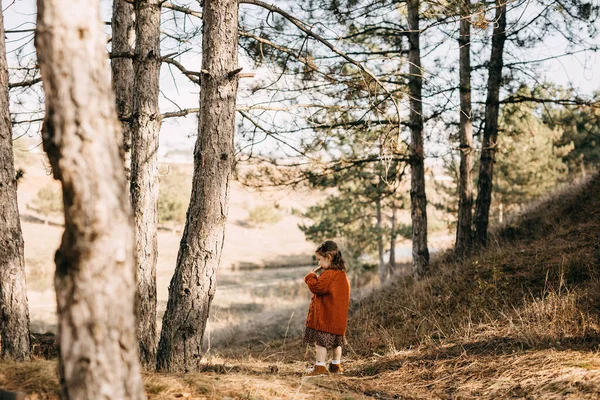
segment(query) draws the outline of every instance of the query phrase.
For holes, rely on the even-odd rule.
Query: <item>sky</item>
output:
[[[544,64],[544,77],[560,85],[572,85],[585,95],[600,90],[600,72],[597,67],[599,55],[588,52],[550,61]],[[160,107],[163,112],[176,110],[173,101],[183,108],[197,108],[199,103],[198,87],[190,82],[174,68],[163,66],[161,70],[161,90]],[[160,139],[160,154],[163,158],[169,151],[178,150],[191,156],[193,150],[197,128],[196,116],[189,116],[185,118],[164,119]],[[14,0],[3,2],[5,27],[7,31],[18,29],[33,29],[35,20],[35,0]],[[565,43],[559,36],[553,36],[544,41],[543,45],[535,49],[522,50],[525,52],[536,52],[535,57],[542,58],[560,54],[564,51]],[[267,101],[266,97],[250,93],[248,89],[254,79],[241,79],[238,100],[238,106],[250,105]],[[23,40],[23,34],[7,33],[7,46],[9,67],[13,67],[17,64],[13,49],[31,39],[31,35]],[[269,80],[275,78],[276,72],[264,67],[252,71],[252,62],[240,54],[239,65],[244,67],[244,72],[256,72],[255,80]],[[189,70],[200,70],[202,49],[198,48],[183,55],[179,59]],[[11,112],[40,109],[34,98],[20,97],[21,105],[12,97]],[[454,40],[437,50],[445,59],[456,59],[458,52],[458,44]],[[112,1],[101,0],[101,18],[105,21],[110,21]],[[15,136],[26,134],[35,137],[36,131],[35,127],[31,132],[25,132],[15,128]],[[524,14],[537,12],[533,5],[525,9]],[[28,45],[29,53],[34,53],[32,40]],[[163,48],[163,54],[168,54],[171,49]],[[106,27],[106,33],[110,35],[110,28]],[[287,118],[279,114],[276,118]],[[164,47],[170,47],[166,41]]]

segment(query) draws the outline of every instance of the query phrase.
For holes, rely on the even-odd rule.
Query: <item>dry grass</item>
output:
[[[213,357],[206,361],[202,372],[188,374],[144,373],[143,377],[148,399],[329,399],[333,400],[375,398],[384,399],[535,399],[597,399],[600,394],[600,352],[549,349],[532,351],[521,351],[505,344],[492,342],[483,347],[470,344],[450,344],[424,347],[395,353],[387,357],[358,358],[345,363],[346,373],[341,376],[303,378],[302,372],[308,364],[302,361],[274,360],[268,356],[263,359],[248,357],[233,359]],[[10,389],[24,389],[35,399],[57,399],[56,363],[49,361],[35,361],[31,363],[0,364],[0,385]]]
[[[337,400],[366,398],[363,394],[341,386],[332,386],[331,378],[304,378],[301,373],[307,366],[304,362],[286,363],[271,363],[250,358],[239,360],[229,360],[213,357],[200,372],[187,374],[143,373],[144,386],[149,399],[280,399],[326,399]],[[29,363],[0,363],[0,387],[10,390],[22,390],[29,394],[31,399],[44,399],[53,400],[58,399],[58,381],[56,377],[56,362],[37,360]]]
[[[234,365],[226,364],[216,364],[201,373],[182,375],[156,374],[147,374],[144,379],[150,399],[180,398],[201,399],[314,399],[358,399],[365,397],[361,394],[347,390],[331,389],[325,389],[321,387],[322,378],[310,379],[302,378],[299,372],[305,369],[304,364],[298,365],[270,364],[256,360],[248,360],[236,361]]]
[[[559,399],[597,399],[600,394],[600,354],[590,352],[546,350],[526,352],[512,350],[498,351],[465,348],[459,345],[454,345],[410,351],[385,359],[373,359],[359,363],[351,373],[355,376],[346,382],[349,388],[380,398],[411,399]]]
[[[546,347],[553,342],[586,343],[599,339],[600,293],[597,289],[600,283],[600,177],[596,177],[572,192],[538,205],[531,213],[495,232],[492,236],[488,248],[466,260],[456,260],[450,252],[439,256],[432,266],[434,271],[429,278],[416,282],[404,277],[352,306],[349,330],[349,339],[358,353],[364,355],[393,353],[397,349],[426,344],[439,344],[444,341],[468,339],[476,332],[481,337],[487,329],[495,335],[500,331],[509,339],[518,341],[524,347]]]
[[[560,346],[561,341],[568,341],[597,336],[600,329],[598,322],[598,316],[586,310],[582,310],[582,305],[586,299],[580,299],[577,292],[564,289],[563,291],[553,292],[544,295],[540,298],[534,298],[524,301],[522,307],[514,310],[514,313],[506,315],[506,320],[503,324],[506,328],[505,336],[513,337],[531,348],[541,343],[548,345],[555,344]]]
[[[44,360],[35,360],[37,361],[23,363],[5,362],[0,363],[0,388],[12,391],[20,390],[36,395],[31,397],[34,399],[58,399],[58,383],[56,362]]]

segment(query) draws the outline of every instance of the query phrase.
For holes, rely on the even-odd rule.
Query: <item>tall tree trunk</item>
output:
[[[470,0],[464,0],[460,2],[461,11],[459,46],[460,84],[460,120],[459,125],[460,147],[459,203],[455,250],[459,256],[465,256],[471,247],[472,234],[471,227],[472,223],[473,191],[472,175],[473,163],[472,150],[473,144],[471,90],[470,40]]]
[[[99,2],[83,0],[37,0],[37,24],[35,41],[45,94],[46,114],[42,132],[43,145],[51,164],[54,177],[62,182],[65,219],[65,229],[60,246],[55,255],[56,271],[54,280],[57,298],[60,390],[62,399],[145,399],[138,357],[134,308],[135,290],[135,271],[133,261],[133,234],[131,210],[127,194],[123,160],[119,152],[123,140],[108,76],[103,29],[99,16]]]
[[[489,68],[488,89],[486,101],[485,120],[480,161],[478,185],[478,191],[474,221],[474,244],[485,246],[487,242],[487,234],[489,223],[489,216],[493,186],[493,173],[498,133],[499,99],[499,94],[502,76],[504,44],[506,39],[506,0],[496,0],[496,24],[493,31],[492,45]]]
[[[156,281],[158,209],[158,152],[161,118],[158,102],[159,98],[160,58],[160,19],[161,13],[160,0],[135,0],[136,24],[136,46],[134,62],[134,77],[132,133],[131,197],[135,226],[135,264],[137,269],[138,307],[138,330],[141,362],[148,367],[154,367],[156,360],[157,332],[156,325],[156,310],[157,304]]]
[[[381,199],[381,194],[379,192],[376,201],[376,217],[377,239],[378,249],[379,263],[379,267],[378,271],[379,273],[380,283],[384,283],[387,277],[386,264],[385,266],[384,257],[383,232],[382,227]]]
[[[498,221],[501,225],[503,222],[503,203],[501,202],[499,203],[498,212]]]
[[[133,55],[135,40],[135,31],[134,8],[132,4],[125,0],[114,0],[111,26],[112,30],[112,53],[120,56],[111,59],[112,79],[113,89],[115,93],[118,117],[121,122],[123,134],[123,149],[125,164],[126,175],[128,179],[130,175],[131,155],[130,151],[131,147],[131,121],[133,104],[132,97],[134,75],[132,58],[126,55]]]
[[[13,360],[26,361],[30,360],[30,333],[29,328],[30,322],[26,286],[24,255],[24,243],[20,223],[17,199],[17,183],[14,165],[12,138],[12,127],[9,109],[8,69],[6,55],[5,36],[2,13],[0,12],[0,186],[0,346],[1,350],[0,358],[4,360]],[[2,5],[0,0],[0,11]]]
[[[158,370],[181,371],[193,371],[199,369],[202,356],[202,342],[210,307],[216,288],[215,280],[223,245],[228,208],[228,198],[233,158],[233,142],[235,126],[235,110],[237,87],[238,4],[237,0],[205,0],[203,11],[203,47],[200,101],[199,133],[194,152],[194,172],[192,193],[185,228],[180,246],[176,269],[169,288],[169,298],[163,324],[157,357]]]
[[[421,277],[427,273],[429,268],[429,253],[427,245],[427,217],[426,208],[427,202],[425,190],[424,149],[424,127],[422,111],[422,74],[420,54],[419,0],[407,0],[408,13],[409,39],[409,81],[410,103],[410,118],[411,142],[410,147],[411,181],[411,192],[412,241],[413,275],[417,278]]]
[[[396,241],[396,228],[397,230],[396,222],[397,210],[395,198],[392,202],[392,207],[391,211],[392,211],[391,221],[390,244],[390,250],[388,266],[389,270],[387,273],[391,276],[394,273],[396,265],[395,251]]]

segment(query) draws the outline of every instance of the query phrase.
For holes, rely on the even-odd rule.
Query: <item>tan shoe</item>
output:
[[[325,366],[315,365],[315,366],[308,370],[305,376],[311,376],[328,375],[329,373],[326,367]]]
[[[330,363],[329,366],[329,372],[335,374],[339,374],[343,372],[343,368],[342,368],[341,364],[336,364]]]

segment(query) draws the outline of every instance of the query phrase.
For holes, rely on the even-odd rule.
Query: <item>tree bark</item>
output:
[[[498,131],[499,101],[499,93],[502,76],[504,43],[506,39],[506,0],[496,0],[496,24],[493,32],[488,81],[488,89],[486,101],[485,120],[480,161],[478,185],[478,193],[474,221],[474,245],[486,246],[489,221],[489,216],[493,186],[493,173],[497,143]]]
[[[132,134],[132,154],[130,190],[135,226],[135,263],[137,270],[138,331],[141,362],[146,366],[154,368],[156,360],[157,335],[156,322],[157,302],[156,283],[158,209],[158,157],[159,135],[161,124],[161,116],[159,108],[160,48],[160,23],[161,9],[159,0],[135,0],[136,26],[136,46],[134,62],[134,75]]]
[[[472,155],[473,143],[471,89],[470,40],[470,0],[464,0],[460,2],[461,13],[459,41],[460,95],[460,119],[459,123],[460,153],[459,202],[455,250],[458,256],[465,256],[471,247],[472,233],[473,186],[472,179],[473,159]]]
[[[157,357],[157,369],[172,371],[195,371],[199,369],[202,356],[202,342],[210,307],[216,288],[216,271],[220,262],[228,210],[228,199],[233,159],[233,142],[235,126],[235,110],[237,87],[238,4],[237,0],[205,0],[203,11],[203,49],[200,103],[199,133],[194,152],[194,173],[191,199],[187,214],[186,224],[179,251],[176,269],[169,288],[169,298],[163,324]]]
[[[429,270],[429,253],[427,245],[427,217],[426,208],[427,202],[425,188],[424,149],[424,127],[422,111],[422,74],[420,54],[419,0],[407,0],[408,9],[409,43],[409,81],[410,103],[410,118],[409,122],[411,133],[410,153],[411,175],[411,192],[412,241],[413,275],[417,278],[424,276]]]
[[[394,272],[396,265],[395,251],[396,239],[396,230],[397,228],[396,223],[397,209],[395,200],[393,199],[392,204],[391,228],[390,237],[390,250],[388,266],[389,270],[387,273],[391,276]]]
[[[103,30],[99,15],[99,3],[85,0],[37,0],[38,9],[35,42],[45,94],[45,118],[42,131],[43,145],[51,164],[53,176],[62,183],[65,218],[65,229],[60,246],[55,255],[56,271],[54,280],[57,300],[60,392],[62,399],[145,399],[137,351],[136,324],[134,310],[135,288],[135,271],[133,261],[133,235],[131,209],[127,194],[123,162],[119,150],[123,140],[110,85]]]
[[[129,179],[131,162],[131,122],[133,105],[132,96],[134,77],[132,57],[118,57],[111,59],[112,79],[113,89],[115,93],[118,117],[121,122],[123,134],[123,154],[125,161],[125,168],[127,179]],[[132,4],[125,0],[114,0],[111,26],[112,30],[112,52],[118,54],[133,54],[135,41],[135,29],[134,8]]]
[[[0,185],[0,347],[1,351],[0,356],[2,360],[30,361],[30,322],[26,286],[24,255],[24,244],[20,222],[17,198],[17,183],[14,165],[12,138],[12,127],[9,109],[8,67],[7,63],[3,17],[0,12]],[[0,11],[2,5],[0,0]]]
[[[387,275],[386,266],[384,260],[384,254],[383,235],[382,224],[381,201],[381,197],[378,192],[378,196],[376,200],[376,217],[377,239],[378,249],[379,265],[378,269],[380,281],[380,283],[384,283],[387,279]]]

